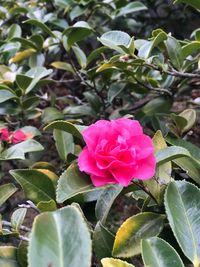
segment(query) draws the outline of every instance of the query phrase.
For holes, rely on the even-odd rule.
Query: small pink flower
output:
[[[19,143],[28,139],[28,137],[23,131],[19,129],[20,130],[15,131],[12,135],[12,143],[15,144]]]
[[[129,119],[122,118],[116,120],[108,121],[104,120],[100,120],[93,124],[83,131],[83,137],[86,143],[86,146],[80,154],[78,160],[79,169],[84,172],[90,175],[92,181],[95,186],[101,186],[107,184],[120,184],[124,186],[128,186],[132,179],[136,178],[142,180],[146,180],[152,178],[155,173],[156,160],[155,160],[153,144],[151,138],[143,133],[142,127],[138,121]]]
[[[3,128],[1,129],[0,130],[0,140],[7,142],[11,141],[10,140],[10,133],[8,129],[9,128]]]

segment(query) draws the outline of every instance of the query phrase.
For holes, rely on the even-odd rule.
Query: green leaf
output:
[[[172,102],[170,98],[166,99],[165,97],[157,97],[147,103],[142,109],[143,112],[149,116],[153,115],[157,115],[159,113],[169,112],[170,107],[171,109]]]
[[[156,161],[158,165],[166,162],[174,160],[174,159],[187,156],[187,157],[191,157],[191,155],[188,150],[182,147],[176,146],[171,146],[158,151],[156,154]]]
[[[15,37],[10,40],[13,42],[18,42],[25,48],[31,48],[37,50],[37,48],[36,44],[31,41],[31,40],[24,38]]]
[[[33,227],[30,239],[30,244],[28,250],[28,267],[43,266],[70,267],[75,267],[79,266],[84,267],[91,267],[91,254],[92,252],[90,234],[89,230],[80,212],[76,207],[69,206],[53,212],[47,212],[40,215],[36,217]]]
[[[157,166],[156,170],[155,179],[151,179],[146,181],[144,181],[144,183],[160,205],[163,203],[164,193],[166,186],[171,180],[172,165],[170,161],[166,162]],[[167,146],[161,131],[159,129],[155,134],[153,138],[154,150],[156,153],[161,150],[166,148]]]
[[[174,161],[181,169],[185,171],[187,175],[193,179],[196,183],[200,185],[200,164],[199,164],[194,160],[191,158],[190,158],[182,157],[184,158],[176,159]]]
[[[10,90],[2,89],[0,89],[0,103],[2,103],[8,100],[13,99],[17,99],[17,97],[15,93]]]
[[[145,41],[143,45],[141,47],[138,52],[138,56],[141,58],[147,59],[151,54],[151,52],[152,52],[154,48],[158,47],[159,44],[165,42],[163,41],[167,40],[168,36],[167,35],[164,31],[160,31],[155,37],[154,35],[154,39],[151,41]]]
[[[138,1],[134,1],[136,2],[130,3],[120,9],[118,15],[117,13],[117,17],[124,15],[130,14],[131,13],[140,11],[145,10],[147,10],[147,7],[142,3]]]
[[[152,238],[144,240],[142,240],[142,256],[145,266],[152,267],[169,267],[173,262],[173,267],[184,267],[183,263],[180,257],[173,247],[170,245],[165,241],[157,237],[152,237]]]
[[[27,255],[28,245],[26,241],[21,241],[18,247],[17,254],[17,260],[20,266],[21,267],[26,267],[28,266],[27,259]]]
[[[183,56],[180,44],[179,43],[174,37],[170,36],[168,36],[168,38],[165,42],[165,43],[169,57],[174,67],[179,70],[182,68],[183,62]]]
[[[110,31],[105,33],[99,38],[98,39],[103,45],[108,47],[119,52],[124,54],[125,53],[121,46],[124,47],[128,48],[130,44],[131,40],[131,37],[126,33],[122,31]]]
[[[0,249],[0,266],[5,267],[20,267],[17,261],[17,248],[10,246],[1,246]]]
[[[73,135],[74,136],[75,136],[81,140],[83,140],[82,134],[81,134],[80,130],[81,130],[85,127],[77,126],[79,125],[74,125],[74,124],[68,121],[64,121],[61,120],[57,121],[56,121],[49,124],[44,128],[44,130],[55,129],[61,130],[69,133]]]
[[[52,66],[58,69],[68,71],[74,74],[74,71],[71,65],[71,64],[64,62],[58,61],[54,61],[56,62],[51,63],[51,67]]]
[[[190,142],[183,139],[176,139],[169,136],[167,136],[166,141],[170,144],[176,146],[182,147],[188,150],[191,155],[192,158],[198,163],[200,163],[200,148],[197,146],[191,143]]]
[[[26,75],[18,74],[16,77],[16,82],[19,87],[27,94],[35,88],[40,80],[45,77],[51,74],[52,73],[52,69],[47,69],[43,67],[36,67],[29,70],[29,71],[24,74]]]
[[[17,191],[17,188],[13,185],[15,184],[8,183],[10,184],[5,184],[0,186],[0,206],[2,206],[7,200],[8,199]]]
[[[190,143],[190,142],[183,139],[176,139],[169,136],[167,136],[166,140],[169,144],[177,146],[182,147],[188,150],[191,155],[196,161],[200,163],[200,148],[192,143]]]
[[[84,52],[77,46],[72,46],[72,49],[76,57],[78,62],[82,69],[84,69],[86,67],[87,63],[87,58]]]
[[[10,28],[9,29],[7,40],[11,41],[12,43],[12,39],[15,37],[20,37],[22,33],[21,27],[17,24],[12,24]]]
[[[115,238],[113,234],[99,222],[98,222],[95,228],[93,235],[93,243],[95,254],[98,260],[99,260],[105,257],[109,257],[112,256],[111,254],[114,241]]]
[[[11,170],[10,173],[16,180],[21,186],[23,189],[27,199],[29,199],[35,203],[37,204],[41,201],[48,201],[52,199],[55,199],[55,190],[52,182],[49,177],[45,174],[38,170],[32,169],[33,170],[23,169],[25,170],[21,169],[16,170]]]
[[[71,153],[74,154],[75,144],[74,146],[73,136],[71,134],[60,130],[54,129],[53,134],[57,150],[60,157],[63,161],[67,161],[68,155],[69,154]]]
[[[41,201],[37,204],[37,208],[43,212],[48,211],[53,211],[57,210],[56,202],[52,199],[48,201]]]
[[[164,220],[165,216],[163,215],[153,213],[149,212],[144,212],[146,213],[141,213],[133,216],[129,218],[122,224],[117,232],[113,248],[113,256],[123,258],[135,256],[141,252],[140,243],[141,240],[144,239],[154,236],[158,235],[161,231],[163,227],[164,223]]]
[[[25,218],[27,212],[27,208],[20,208],[16,210],[15,210],[12,215],[11,217],[11,221],[12,227],[14,230],[18,232]]]
[[[177,240],[181,248],[184,253],[193,263],[195,267],[198,267],[200,264],[200,238],[199,234],[200,230],[200,201],[199,203],[200,195],[200,190],[195,186],[185,181],[177,181],[169,184],[165,194],[165,206],[167,215],[170,225]]]
[[[48,107],[44,109],[42,115],[42,122],[45,124],[49,123],[56,120],[64,119],[64,115],[63,115],[62,111],[61,111],[54,107]]]
[[[72,47],[71,46],[80,41],[92,33],[92,29],[88,23],[84,21],[79,21],[74,24],[74,25],[69,27],[65,30],[63,31],[63,35],[67,35],[66,44],[64,44],[64,48],[65,46],[66,50],[68,50]]]
[[[185,110],[178,115],[182,117],[187,121],[187,124],[183,127],[182,132],[183,133],[184,133],[188,131],[194,126],[196,119],[196,111],[193,109],[187,109]]]
[[[17,63],[23,60],[28,58],[35,53],[36,53],[36,50],[31,48],[24,50],[16,53],[11,59],[10,57],[9,64],[16,63]]]
[[[183,46],[182,49],[182,54],[184,59],[185,59],[189,56],[193,54],[199,50],[200,48],[200,41],[194,41],[188,44]]]
[[[116,97],[124,90],[125,86],[124,84],[120,83],[112,83],[109,88],[108,93],[108,101],[111,103],[114,99]]]
[[[29,139],[27,140],[12,146],[6,150],[3,151],[1,155],[0,153],[0,161],[3,160],[23,159],[25,159],[25,154],[27,153],[41,151],[44,149],[42,145],[36,141],[32,139]]]
[[[96,190],[100,189],[95,187],[94,187],[89,177],[82,172],[80,172],[77,166],[73,163],[68,167],[66,171],[64,171],[60,177],[58,182],[56,198],[58,203],[62,203],[68,199],[80,194]]]
[[[35,26],[39,28],[45,32],[49,35],[54,38],[58,38],[57,37],[50,29],[50,28],[43,23],[38,20],[33,19],[29,19],[27,20],[23,23],[27,23]]]
[[[183,3],[191,6],[197,9],[200,9],[200,2],[196,0],[176,0],[175,3]]]
[[[123,188],[122,186],[118,185],[113,185],[109,187],[104,189],[104,190],[98,199],[96,204],[95,209],[96,218],[104,224],[105,224],[106,219],[113,203],[117,197],[121,192]]]
[[[105,267],[134,267],[133,265],[126,262],[118,259],[109,258],[105,258],[101,260],[102,266]]]

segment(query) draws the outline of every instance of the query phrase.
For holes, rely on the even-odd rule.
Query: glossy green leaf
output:
[[[36,67],[29,70],[29,71],[24,74],[26,75],[19,74],[16,76],[16,80],[17,84],[26,94],[33,90],[37,85],[41,79],[51,74],[52,73],[52,69],[47,69],[43,67]]]
[[[17,260],[20,266],[21,267],[27,267],[28,265],[27,261],[27,257],[28,243],[25,241],[21,241],[18,247],[17,254]]]
[[[117,12],[117,16],[119,16],[126,15],[131,13],[140,11],[145,10],[147,10],[147,7],[142,3],[138,1],[135,1],[135,2],[127,4],[126,6],[122,7],[118,13]]]
[[[56,62],[51,63],[51,66],[55,67],[55,68],[71,72],[72,73],[74,73],[74,71],[71,65],[71,64],[64,62],[58,61],[54,61]]]
[[[49,35],[53,37],[53,38],[57,38],[57,36],[52,32],[48,26],[38,20],[33,19],[29,19],[27,20],[23,23],[27,23],[35,26],[39,28]]]
[[[131,41],[131,37],[126,33],[121,31],[110,31],[105,33],[99,38],[98,39],[103,45],[115,50],[119,52],[120,53],[124,53],[124,50],[120,47],[129,47]]]
[[[68,27],[65,31],[64,29],[63,35],[66,35],[67,37],[66,42],[66,46],[64,43],[64,47],[68,50],[72,47],[71,46],[78,42],[82,40],[86,37],[90,35],[92,33],[92,29],[88,23],[84,21],[79,21],[74,24],[75,25]]]
[[[58,203],[62,203],[68,199],[69,199],[77,195],[95,190],[98,190],[98,188],[94,187],[90,179],[87,175],[82,172],[80,172],[78,168],[75,164],[71,164],[67,169],[67,170],[63,172],[59,179],[57,188],[56,197]]]
[[[176,139],[169,136],[167,136],[166,140],[169,144],[177,146],[182,147],[188,150],[191,155],[196,161],[200,163],[200,148],[198,146],[183,139],[177,138]]]
[[[17,261],[17,248],[10,246],[1,246],[0,249],[0,266],[5,267],[20,267]]]
[[[94,230],[93,237],[93,241],[94,251],[97,258],[99,260],[105,257],[111,257],[113,244],[114,242],[115,237],[114,236],[107,228],[100,223],[102,222],[98,222]]]
[[[74,144],[73,136],[71,134],[60,130],[54,129],[53,134],[57,150],[60,157],[63,161],[67,161],[68,155],[69,154],[71,153],[74,154],[75,145]]]
[[[190,157],[191,155],[188,150],[182,147],[176,146],[171,146],[158,151],[156,154],[156,160],[157,164],[161,164],[166,162],[171,161],[174,159],[182,157]]]
[[[180,257],[173,247],[170,245],[165,241],[157,237],[153,237],[148,239],[142,240],[141,246],[142,244],[142,256],[145,266],[152,267],[167,267],[171,266],[176,267],[184,267],[184,265]]]
[[[174,161],[181,169],[185,171],[188,176],[193,179],[196,183],[200,185],[200,164],[195,161],[194,159],[190,158],[183,157],[175,160]]]
[[[18,169],[19,170],[11,170],[10,173],[16,180],[21,186],[23,189],[27,199],[29,199],[35,203],[37,204],[41,201],[48,201],[52,199],[55,199],[55,190],[52,182],[50,178],[45,174],[38,170],[33,169],[31,170],[26,169],[22,170]]]
[[[184,133],[188,131],[194,126],[196,119],[196,111],[193,109],[187,109],[185,110],[178,115],[182,117],[185,119],[186,119],[187,123],[185,126],[184,128],[183,126],[182,133]]]
[[[98,199],[96,204],[95,209],[96,218],[104,224],[105,222],[112,205],[115,200],[120,193],[122,191],[123,187],[119,185],[113,185],[109,187],[104,189],[104,190]]]
[[[8,100],[12,99],[16,99],[17,97],[15,93],[10,90],[8,90],[0,89],[0,103],[2,103]]]
[[[21,27],[17,24],[12,24],[10,28],[9,29],[7,40],[11,41],[14,37],[20,37],[22,33]]]
[[[158,235],[161,231],[163,227],[164,224],[164,220],[165,216],[163,215],[153,213],[149,212],[144,212],[146,213],[141,213],[133,216],[127,219],[120,227],[117,232],[113,248],[113,256],[123,258],[131,257],[140,253],[141,251],[140,243],[142,239],[145,239],[154,236]]]
[[[53,212],[47,212],[40,215],[36,217],[33,227],[30,239],[30,244],[28,250],[28,267],[43,266],[70,267],[75,267],[79,266],[84,267],[91,267],[91,244],[90,233],[88,228],[80,212],[77,208],[69,206]]]
[[[171,179],[172,165],[170,161],[165,163],[164,163],[157,167],[156,172],[156,178],[157,178],[159,183],[161,184],[165,184],[169,183]],[[161,131],[159,129],[155,134],[153,138],[153,142],[155,151],[156,153],[162,150],[163,149],[167,148],[167,145]]]
[[[196,0],[176,0],[175,3],[183,3],[191,6],[197,9],[200,9],[200,2]]]
[[[10,198],[17,190],[17,189],[14,184],[8,183],[10,184],[5,184],[0,186],[0,205],[1,207],[8,198],[9,200],[9,196]]]
[[[24,38],[15,37],[10,41],[14,42],[18,42],[25,48],[31,48],[37,50],[37,47],[31,40]]]
[[[78,137],[80,140],[84,140],[83,139],[81,132],[80,132],[84,127],[77,125],[74,124],[69,121],[65,121],[59,120],[60,121],[56,121],[49,124],[44,128],[44,130],[55,129],[56,129],[67,132],[73,135],[74,136]]]
[[[171,181],[171,177],[172,167],[171,161],[168,161],[156,167],[156,173],[154,176],[155,178],[148,180],[144,181],[144,183],[147,187],[151,193],[160,205],[163,203],[164,196],[164,192],[167,184]],[[154,149],[155,153],[159,152],[161,150],[166,148],[168,146],[167,145],[161,131],[159,129],[155,134],[153,138]]]
[[[41,151],[44,149],[42,145],[36,141],[32,139],[29,139],[27,140],[12,146],[9,148],[3,151],[1,155],[0,153],[0,161],[3,160],[23,159],[25,159],[26,152],[27,153]]]
[[[10,58],[9,63],[9,64],[16,63],[17,63],[23,60],[28,58],[35,53],[36,53],[36,50],[31,48],[24,50],[16,53],[14,56],[15,57]]]
[[[182,51],[183,57],[184,59],[191,55],[192,55],[200,50],[200,42],[198,41],[194,41],[190,43],[189,43],[186,45],[182,47]]]
[[[101,260],[102,266],[105,267],[133,267],[135,266],[124,261],[117,259],[109,258],[105,258]]]
[[[181,248],[184,253],[193,263],[195,267],[198,267],[200,264],[200,246],[199,248],[200,238],[199,234],[200,230],[200,201],[199,203],[200,195],[200,190],[196,186],[185,181],[177,181],[169,184],[165,196],[165,206],[167,215],[170,225],[177,240]]]
[[[20,209],[16,209],[13,213],[11,217],[11,221],[12,227],[15,231],[19,231],[20,227],[22,224],[25,218],[27,212],[27,208],[18,208]]]
[[[165,42],[165,43],[169,57],[174,67],[179,70],[180,69],[182,68],[183,62],[183,57],[181,47],[179,43],[174,37],[170,36],[168,36],[168,38]]]
[[[84,69],[86,67],[87,63],[87,58],[85,54],[82,49],[81,49],[77,46],[72,46],[72,49],[76,57],[78,62],[82,69]]]
[[[37,208],[43,212],[48,211],[55,211],[57,209],[56,202],[52,199],[48,201],[41,201],[37,204]]]
[[[108,93],[108,101],[111,103],[114,99],[116,97],[124,90],[125,86],[124,84],[120,83],[112,83],[109,88]]]
[[[61,111],[54,107],[48,107],[44,109],[42,115],[42,122],[45,124],[49,123],[56,120],[64,119],[64,115],[63,115],[62,111]]]

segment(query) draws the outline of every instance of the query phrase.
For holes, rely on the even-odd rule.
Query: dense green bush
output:
[[[198,132],[194,133],[200,106],[198,86],[200,78],[199,66],[200,32],[198,28],[200,4],[195,0],[162,1],[94,0],[14,1],[0,1],[0,117],[0,159],[1,163],[0,208],[0,266],[17,267],[59,267],[96,266],[111,267],[126,267],[141,266],[142,262],[149,267],[175,267],[188,266],[200,267],[200,249],[199,245],[200,219],[199,192],[200,180],[200,154]],[[138,120],[148,135],[152,137],[156,160],[156,173],[152,179],[143,181],[135,178],[126,188],[119,184],[95,187],[89,176],[80,171],[76,161],[85,145],[82,133],[87,126],[101,119],[114,120],[122,117]],[[123,215],[127,207],[129,215]]]

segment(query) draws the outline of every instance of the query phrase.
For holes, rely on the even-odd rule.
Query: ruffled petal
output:
[[[89,152],[89,151],[86,146],[80,154],[78,160],[78,164],[80,171],[82,171],[88,174],[91,174],[102,177],[107,177],[108,174],[104,171],[97,168],[96,163],[94,159]]]
[[[92,175],[90,176],[92,181],[93,185],[97,187],[102,186],[108,184],[114,184],[118,183],[112,176],[102,177],[94,175]]]
[[[138,179],[141,180],[147,180],[153,177],[155,174],[156,160],[154,155],[152,155],[147,158],[143,160],[138,163],[138,168],[134,170],[133,175],[133,177]]]
[[[133,178],[133,171],[134,167],[132,166],[130,167],[126,167],[118,168],[110,170],[110,171],[115,179],[119,182],[118,183],[124,186],[128,186],[131,181]]]

